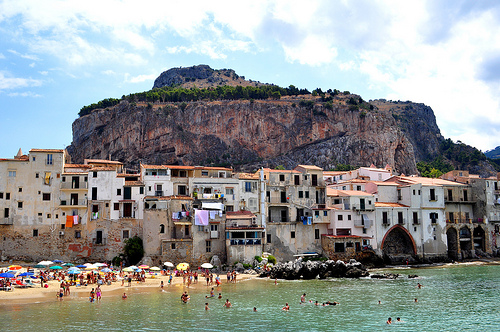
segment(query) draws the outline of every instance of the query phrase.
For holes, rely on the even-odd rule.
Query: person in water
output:
[[[255,306],[253,309],[253,312],[257,312],[257,308]]]
[[[306,302],[306,298],[304,297],[306,297],[306,293],[305,293],[301,296],[300,301],[301,303],[305,303]]]
[[[122,299],[126,299],[127,297],[126,293],[124,292],[122,296]]]
[[[392,321],[391,317],[389,317],[386,323],[390,325],[391,323],[392,325]]]
[[[187,291],[186,291],[181,295],[181,299],[183,303],[187,303],[190,298],[190,297],[187,293]]]
[[[210,295],[209,296],[205,296],[207,297],[205,298],[214,297],[214,289],[213,286],[210,292]]]
[[[289,311],[290,308],[288,303],[286,303],[284,307],[281,309],[284,311]]]
[[[210,309],[207,302],[206,304],[205,302],[205,309],[206,311]]]
[[[223,306],[227,308],[233,307],[232,306],[232,305],[229,301],[229,299],[226,299],[226,301]]]

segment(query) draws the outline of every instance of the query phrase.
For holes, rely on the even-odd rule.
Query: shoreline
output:
[[[200,289],[214,287],[214,285],[206,285],[204,278],[201,278],[197,284],[192,283],[189,288],[183,284],[182,277],[174,277],[170,286],[168,283],[168,275],[164,276],[158,273],[152,277],[147,277],[145,282],[141,282],[133,281],[129,288],[126,281],[123,287],[121,284],[121,280],[114,282],[110,285],[102,285],[103,298],[120,295],[124,292],[128,294],[159,291],[161,281],[164,281],[164,292],[177,290],[179,286],[186,290],[193,289]],[[13,287],[13,291],[0,291],[0,306],[15,304],[33,304],[60,301],[56,296],[59,290],[60,282],[52,280],[46,283],[50,286],[47,288],[38,287],[18,288]],[[482,259],[459,262],[449,263],[439,263],[416,265],[398,265],[367,269],[371,273],[382,270],[393,269],[398,270],[436,268],[474,265],[472,266],[487,265],[500,265],[500,259]],[[98,284],[93,284],[86,286],[71,286],[71,295],[63,297],[63,301],[88,300],[88,296],[92,288],[96,288]],[[237,283],[247,280],[259,279],[270,280],[270,277],[260,278],[258,274],[238,274]],[[222,286],[226,283],[221,272]]]

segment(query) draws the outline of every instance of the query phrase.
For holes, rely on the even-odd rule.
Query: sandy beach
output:
[[[154,275],[147,274],[145,282],[132,281],[130,288],[125,280],[124,287],[121,280],[111,283],[111,285],[102,285],[102,297],[119,296],[126,292],[127,295],[142,292],[160,291],[160,285],[162,280],[164,284],[164,291],[172,291],[181,289],[185,290],[196,289],[207,289],[207,294],[211,287],[216,287],[215,282],[210,286],[206,285],[205,278],[200,276],[198,283],[193,283],[188,287],[183,284],[183,277],[174,277],[170,286],[168,283],[169,276],[162,276],[159,272]],[[13,291],[0,291],[0,305],[34,303],[52,301],[60,301],[56,296],[60,288],[60,282],[56,280],[47,281],[48,288],[41,287],[39,283],[35,283],[36,287],[20,288],[13,287]],[[83,299],[87,300],[92,289],[97,287],[97,283],[86,286],[70,286],[71,295],[63,297],[63,300],[74,300]],[[246,280],[256,278],[258,275],[242,274],[238,274],[236,283]],[[226,285],[226,277],[223,272],[220,276],[222,281],[222,286]],[[0,267],[0,269],[6,270],[6,267]],[[22,269],[21,272],[27,271]]]

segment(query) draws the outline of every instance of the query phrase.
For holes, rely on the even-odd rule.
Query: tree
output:
[[[133,265],[138,263],[143,257],[144,253],[143,242],[141,238],[136,235],[136,236],[130,238],[125,241],[124,254],[128,262],[128,263]]]

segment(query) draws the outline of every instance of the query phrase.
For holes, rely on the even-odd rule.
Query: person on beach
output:
[[[173,277],[171,273],[170,273],[168,282],[169,286],[172,282]]]
[[[301,303],[305,303],[306,302],[306,298],[304,297],[306,297],[306,293],[305,293],[301,296],[300,301]]]
[[[206,296],[206,298],[213,297],[214,297],[214,289],[213,286],[210,292],[210,295]]]
[[[124,292],[122,296],[122,299],[126,299],[127,297],[126,293]]]
[[[96,297],[97,301],[100,301],[101,299],[102,291],[100,287],[100,285],[98,285],[96,289]]]
[[[227,277],[227,283],[229,283],[231,279],[231,272],[228,271],[226,275]]]
[[[390,324],[388,325],[392,324],[392,320],[391,317],[389,317],[386,323],[386,324]]]
[[[209,308],[208,303],[205,303],[205,309],[206,311],[210,309]]]
[[[284,311],[289,311],[290,308],[288,303],[286,303],[284,307],[281,309]]]
[[[160,287],[162,291],[164,287],[164,282],[162,281],[161,280]]]
[[[227,308],[233,307],[232,306],[232,305],[229,301],[229,299],[226,299],[226,301],[223,306]]]
[[[187,292],[186,290],[181,296],[181,299],[183,303],[187,303],[189,301],[190,297]]]
[[[129,275],[127,280],[128,282],[128,287],[132,286],[131,285],[132,278],[130,274]]]

